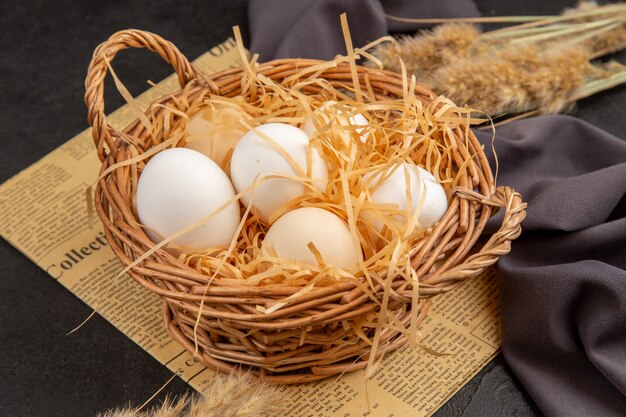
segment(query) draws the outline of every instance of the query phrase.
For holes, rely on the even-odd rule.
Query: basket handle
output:
[[[153,33],[131,29],[117,32],[96,48],[89,66],[85,84],[85,103],[88,109],[88,121],[92,129],[92,135],[100,160],[104,161],[107,155],[104,145],[106,144],[113,156],[117,156],[117,148],[114,138],[119,137],[119,133],[107,122],[104,104],[104,81],[108,68],[107,63],[111,62],[119,51],[129,48],[145,48],[160,55],[165,61],[172,65],[178,77],[179,84],[183,87],[190,81],[198,77],[196,72],[185,56],[170,42]]]
[[[486,197],[471,190],[459,188],[455,190],[456,194],[465,199],[498,208],[504,208],[505,212],[500,228],[494,233],[490,237],[479,252],[469,256],[463,263],[429,279],[423,282],[431,285],[443,283],[452,284],[471,274],[477,274],[496,262],[500,257],[509,253],[511,249],[511,241],[516,239],[521,233],[521,223],[526,216],[527,203],[523,201],[521,195],[512,188],[507,186],[499,186],[491,197]]]
[[[494,193],[488,198],[468,190],[462,190],[458,191],[461,197],[476,202],[498,208],[505,208],[504,216],[501,224],[499,230],[492,234],[479,253],[477,253],[467,258],[478,265],[487,262],[489,257],[494,256],[498,258],[509,253],[511,248],[511,241],[517,239],[521,233],[521,223],[526,216],[527,203],[524,202],[520,194],[510,187],[506,186],[499,186]]]

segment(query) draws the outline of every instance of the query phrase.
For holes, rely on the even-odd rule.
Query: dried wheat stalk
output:
[[[540,20],[528,18],[529,22],[482,34],[478,27],[469,23],[447,23],[412,37],[405,37],[394,43],[381,44],[374,53],[389,70],[401,71],[400,59],[404,64],[407,71],[416,75],[417,79],[438,93],[448,97],[458,104],[465,104],[493,116],[516,114],[551,114],[569,110],[577,100],[626,82],[626,67],[618,63],[599,64],[590,62],[594,59],[626,47],[626,4],[599,6],[593,2],[583,2],[575,9],[564,11],[563,15],[546,17]],[[525,20],[518,16],[510,21]]]
[[[253,378],[248,374],[235,372],[230,374],[216,374],[213,378],[211,384],[205,389],[201,395],[191,396],[185,395],[176,400],[167,397],[161,405],[150,410],[146,411],[130,408],[112,410],[99,415],[99,417],[253,417],[269,415],[279,415],[281,408],[281,397],[277,388]]]

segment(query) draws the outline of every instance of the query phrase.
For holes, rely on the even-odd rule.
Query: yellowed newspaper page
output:
[[[127,276],[116,278],[122,268],[108,246],[98,219],[89,227],[84,190],[96,180],[100,164],[88,129],[86,130],[0,186],[0,232],[5,239],[140,346],[199,391],[209,382],[214,372],[200,364],[166,333],[163,324],[160,300]],[[282,388],[290,408],[285,413],[289,416],[347,417],[352,416],[428,416],[439,407],[494,356],[500,347],[498,287],[494,272],[490,271],[480,277],[437,299],[421,329],[421,339],[418,346],[408,346],[385,357],[381,369],[366,383],[363,372],[355,372],[320,382]],[[233,40],[229,39],[193,61],[196,68],[208,74],[238,65],[238,54]],[[177,90],[176,78],[171,76],[136,99],[144,106],[167,92]],[[129,106],[124,106],[110,116],[109,121],[117,128],[122,128],[134,118]],[[89,332],[89,325],[78,331]],[[84,317],[77,317],[78,324]]]

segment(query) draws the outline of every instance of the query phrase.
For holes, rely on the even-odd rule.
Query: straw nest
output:
[[[485,153],[468,126],[473,122],[470,111],[434,94],[404,74],[357,66],[356,57],[371,57],[366,50],[377,43],[353,50],[344,20],[348,54],[329,61],[287,59],[258,64],[255,57],[248,61],[238,38],[243,67],[211,75],[199,74],[175,46],[154,34],[135,30],[119,31],[95,50],[88,72],[85,97],[93,136],[102,165],[95,192],[95,208],[103,224],[107,239],[130,277],[163,298],[165,324],[171,335],[208,367],[225,372],[241,367],[272,383],[296,383],[313,381],[344,372],[368,367],[371,376],[383,355],[417,339],[419,325],[427,313],[431,298],[478,274],[510,250],[510,242],[518,236],[526,208],[520,196],[508,187],[496,187]],[[190,138],[183,133],[190,116],[207,109],[217,114],[221,108],[241,114],[239,127],[249,129],[271,121],[299,125],[312,116],[319,133],[310,140],[329,166],[329,186],[323,194],[312,189],[284,210],[304,206],[323,207],[343,218],[363,250],[357,271],[344,271],[322,262],[314,266],[263,256],[259,248],[267,226],[242,205],[243,218],[239,233],[228,249],[214,248],[202,253],[174,255],[164,247],[171,238],[154,245],[138,220],[133,204],[138,177],[150,156],[163,149],[184,145]],[[127,48],[148,48],[174,66],[182,89],[159,100],[122,131],[113,130],[104,114],[103,81],[117,52]],[[363,178],[368,171],[388,169],[392,164],[407,161],[419,164],[434,174],[447,191],[449,211],[433,228],[419,229],[415,216],[370,204]],[[369,123],[364,132],[336,119],[353,115],[345,109],[330,116],[315,116],[314,110],[330,99],[365,115]],[[481,248],[474,247],[487,221],[499,207],[505,209],[501,227]],[[371,233],[371,218],[385,223],[382,233]],[[402,229],[388,219],[403,216],[410,227]],[[349,139],[365,133],[369,138],[363,143]]]

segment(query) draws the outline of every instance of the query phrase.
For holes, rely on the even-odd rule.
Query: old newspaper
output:
[[[114,279],[122,268],[108,247],[99,221],[90,228],[85,201],[85,189],[96,180],[99,164],[88,129],[0,186],[1,235],[8,241],[65,287],[85,302],[140,346],[196,389],[201,390],[211,379],[213,372],[199,363],[167,334],[162,323],[161,301],[127,276]],[[321,382],[283,387],[290,408],[284,415],[345,417],[366,416],[428,416],[436,410],[495,355],[500,347],[498,285],[492,270],[445,295],[437,297],[427,318],[421,327],[420,347],[406,347],[386,356],[382,368],[367,382],[362,371],[355,372]],[[206,74],[238,65],[238,56],[233,39],[229,39],[198,58],[193,64]],[[175,78],[171,76],[137,98],[144,105],[177,87]],[[112,113],[109,121],[118,128],[125,126],[134,116],[127,105]],[[88,326],[78,331],[89,332]]]

